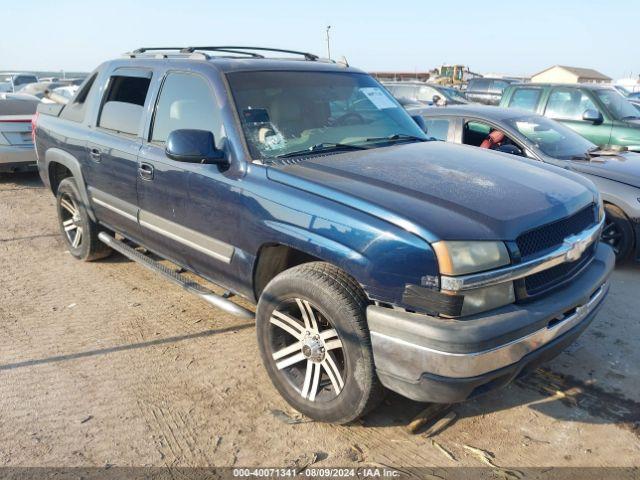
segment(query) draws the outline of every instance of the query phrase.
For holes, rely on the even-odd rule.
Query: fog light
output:
[[[464,294],[464,300],[461,315],[467,316],[501,307],[515,302],[515,295],[512,281],[491,286],[463,292]]]

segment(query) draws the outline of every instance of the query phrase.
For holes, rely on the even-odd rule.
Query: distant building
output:
[[[424,81],[426,82],[431,76],[429,72],[370,72],[370,74],[380,81]]]
[[[613,79],[593,69],[573,67],[567,66],[555,65],[536,74],[531,77],[531,82],[536,83],[610,83]]]

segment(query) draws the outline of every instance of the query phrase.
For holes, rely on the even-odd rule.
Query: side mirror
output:
[[[213,133],[209,131],[190,129],[180,129],[171,132],[166,142],[165,151],[167,157],[180,162],[211,164],[227,164],[223,150],[216,149]]]
[[[524,156],[524,154],[522,150],[516,146],[511,144],[505,144],[500,146],[495,150],[505,153],[518,156]]]
[[[424,133],[427,133],[427,126],[425,122],[423,117],[420,115],[414,115],[411,117]]]
[[[602,114],[598,110],[592,109],[588,109],[586,110],[585,110],[582,116],[582,120],[592,123],[596,125],[600,124],[604,121]]]

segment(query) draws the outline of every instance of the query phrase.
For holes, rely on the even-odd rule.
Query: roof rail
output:
[[[306,60],[315,61],[319,59],[319,57],[311,53],[292,50],[261,47],[241,46],[200,46],[196,47],[186,47],[181,50],[182,53],[192,53],[197,50],[210,51],[217,51],[229,53],[234,53],[245,54],[258,57],[263,58],[261,55],[253,54],[249,51],[260,51],[271,52],[286,53],[303,56]]]
[[[134,58],[139,55],[147,53],[158,52],[176,51],[176,54],[191,55],[199,54],[209,58],[203,51],[208,52],[216,52],[229,53],[239,55],[245,55],[254,58],[266,58],[254,51],[267,52],[272,52],[285,53],[302,56],[307,60],[312,61],[316,61],[320,60],[318,56],[310,53],[292,50],[281,49],[261,47],[239,46],[191,46],[189,47],[145,47],[139,48],[125,54],[127,57]]]

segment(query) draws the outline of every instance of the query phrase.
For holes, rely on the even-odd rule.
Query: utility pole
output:
[[[330,46],[330,34],[329,32],[331,27],[329,24],[326,28],[326,33],[327,51],[327,56],[329,60],[331,59]]]

